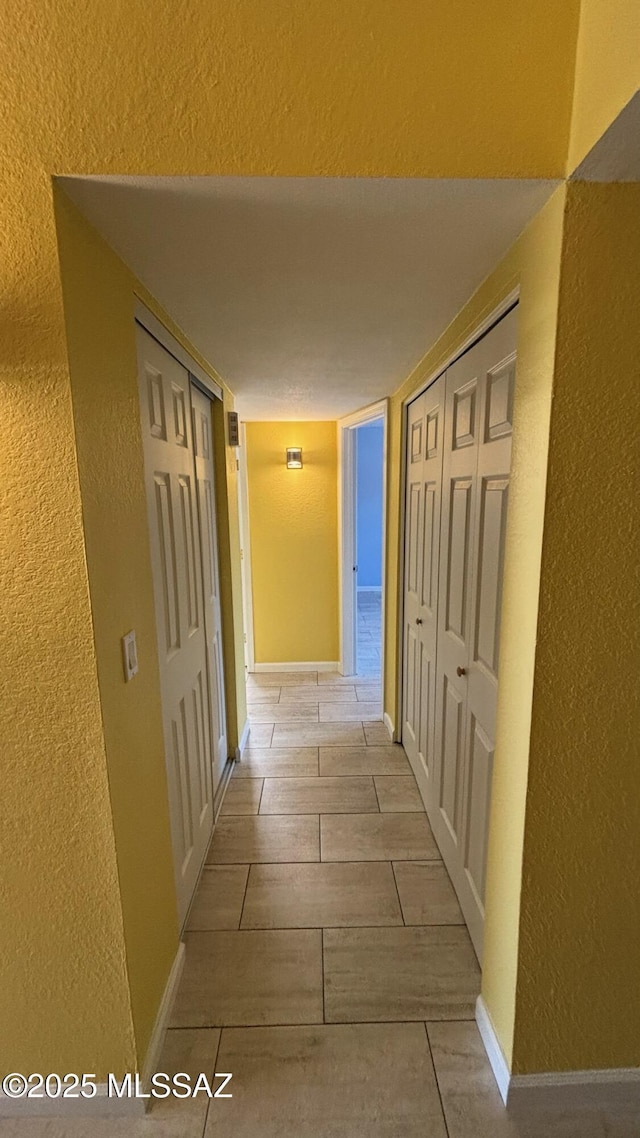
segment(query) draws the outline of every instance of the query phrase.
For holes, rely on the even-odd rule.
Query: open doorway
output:
[[[340,526],[341,594],[341,670],[343,674],[361,677],[364,683],[380,684],[383,672],[384,580],[386,453],[387,404],[383,401],[339,421],[340,480],[339,485],[341,516]]]
[[[381,677],[382,624],[382,554],[384,426],[382,417],[354,428],[356,461],[355,499],[356,563],[356,675],[379,681]]]

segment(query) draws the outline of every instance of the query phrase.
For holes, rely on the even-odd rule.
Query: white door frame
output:
[[[238,493],[241,551],[241,567],[245,638],[245,653],[247,669],[251,674],[255,669],[254,630],[250,533],[248,475],[247,465],[246,424],[240,423],[240,445],[238,449]]]
[[[353,675],[356,669],[356,624],[354,571],[356,544],[356,489],[355,428],[379,419],[383,421],[382,508],[382,572],[381,581],[382,599],[381,674],[384,679],[386,559],[387,476],[388,399],[384,399],[338,420],[338,505],[340,632],[340,674]]]
[[[518,285],[486,316],[447,358],[409,395],[402,401],[401,423],[400,479],[401,499],[399,513],[399,554],[397,588],[398,619],[396,628],[398,669],[397,678],[397,692],[398,726],[395,738],[401,743],[402,717],[404,694],[404,582],[406,480],[407,475],[406,458],[408,405],[417,398],[432,384],[458,359],[467,351],[518,303],[520,295],[520,285]]]

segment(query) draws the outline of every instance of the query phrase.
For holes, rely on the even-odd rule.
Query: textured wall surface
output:
[[[0,589],[7,615],[2,630],[3,740],[2,838],[9,920],[2,923],[0,955],[5,965],[1,1014],[7,1064],[37,1069],[118,1070],[136,1061],[125,961],[125,949],[89,593],[51,188],[53,173],[209,173],[425,176],[555,176],[565,168],[578,5],[540,0],[520,7],[505,0],[456,0],[446,5],[372,0],[363,7],[332,0],[311,10],[293,1],[225,0],[214,7],[200,0],[181,6],[159,0],[151,8],[140,0],[48,0],[30,6],[10,0],[4,7],[0,98],[5,111],[0,128],[3,294],[0,371],[2,527],[0,534]]]
[[[640,718],[638,675],[640,660],[640,496],[638,492],[638,437],[640,433],[640,185],[604,186],[572,184],[568,187],[561,276],[556,365],[552,411],[525,835],[514,1064],[515,1071],[639,1066],[640,1060]]]
[[[338,626],[337,457],[337,431],[335,422],[289,423],[248,423],[246,427],[255,649],[255,662],[338,661]],[[288,470],[284,460],[287,446],[303,447],[303,470]]]
[[[635,0],[582,0],[580,10],[568,168],[568,172],[573,171],[640,86],[640,4]]]
[[[135,333],[133,319],[134,281],[127,269],[88,225],[62,193],[57,194],[58,234],[86,549],[110,794],[114,825],[132,1009],[138,1050],[143,1056],[178,944],[178,931],[169,822],[163,734],[139,404]],[[132,628],[136,631],[140,673],[129,683],[124,683],[120,637]]]
[[[194,355],[194,350],[133,276],[60,191],[56,196],[60,260],[88,570],[110,792],[123,911],[128,977],[138,1056],[143,1058],[178,943],[178,932],[168,809],[152,576],[150,562],[133,309],[137,292]],[[225,594],[232,597],[232,579],[228,569],[232,547],[237,564],[238,535],[229,534],[229,504],[237,509],[234,451],[218,447],[218,509],[223,536],[221,556]],[[227,692],[230,748],[235,749],[237,697],[233,645],[234,606],[228,605]],[[136,630],[140,670],[132,683],[123,683],[120,637],[132,627]],[[227,456],[234,471],[229,501],[227,494]],[[244,670],[240,680],[244,698]],[[215,380],[216,374],[200,359]]]
[[[522,291],[518,323],[518,352],[510,497],[507,528],[500,652],[501,667],[490,843],[487,877],[487,914],[483,960],[483,994],[508,1061],[512,1054],[518,953],[522,848],[524,831],[532,689],[546,481],[546,455],[553,377],[564,188],[560,188],[392,400],[389,430],[390,468],[388,523],[385,708],[394,723],[398,723],[397,692],[398,641],[397,636],[398,559],[401,509],[400,460],[401,404],[447,361],[448,357],[518,283]]]
[[[82,531],[82,516],[64,338],[50,183],[42,177],[25,187],[23,199],[6,201],[11,239],[3,253],[3,273],[12,287],[7,296],[8,324],[3,330],[0,393],[3,439],[0,455],[2,514],[0,566],[2,606],[0,666],[3,782],[0,798],[0,838],[3,886],[0,949],[4,977],[0,990],[0,1065],[3,1070],[120,1070],[136,1062],[128,989],[122,919]]]

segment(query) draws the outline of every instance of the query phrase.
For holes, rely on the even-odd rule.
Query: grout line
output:
[[[309,1027],[325,1026],[324,1022],[319,1020],[299,1022],[252,1023],[210,1024],[185,1024],[167,1029],[174,1031],[205,1030],[226,1030],[250,1028],[254,1029],[278,1027]],[[461,1018],[445,1018],[438,1020],[413,1019],[406,1016],[398,1020],[380,1019],[334,1020],[326,1020],[326,1026],[351,1026],[363,1024],[382,1025],[405,1023],[405,1024],[422,1023],[426,1028],[426,1023],[475,1023],[475,1020],[469,1017]]]
[[[223,1029],[219,1029],[219,1033],[218,1042],[215,1050],[215,1054],[211,1074],[211,1085],[213,1085],[215,1078],[215,1073],[222,1040],[222,1035]],[[202,1131],[201,1138],[205,1138],[212,1099],[207,1096],[207,1105],[204,1118],[204,1122]]]
[[[410,924],[395,921],[379,924],[373,924],[367,923],[361,924],[285,925],[274,926],[263,925],[229,928],[194,928],[188,930],[189,934],[212,934],[234,932],[280,932],[303,931],[343,931],[368,929],[373,931],[388,929],[419,929],[448,928],[467,929],[463,923],[446,923]],[[317,862],[313,863],[275,863],[282,864],[308,865],[306,864],[341,865],[346,863]],[[272,863],[251,863],[258,868]],[[381,864],[365,862],[355,864]],[[245,898],[248,887],[245,886]]]
[[[265,775],[262,780],[262,787],[258,804],[258,810],[256,811],[256,815],[260,814],[260,811],[264,794],[265,786],[267,780]]]
[[[241,924],[248,890],[249,880],[253,863],[249,863],[243,896],[243,898],[239,916],[237,930],[227,930],[229,931],[241,931]]]
[[[372,780],[375,794],[378,807],[378,813],[382,813],[376,784],[374,775],[371,776]]]
[[[432,924],[408,925],[391,921],[384,924],[335,925],[331,924],[299,925],[252,925],[251,929],[238,927],[238,929],[189,929],[189,933],[250,932],[320,932],[324,929],[329,932],[341,932],[360,931],[367,928],[374,932],[384,929],[466,929],[467,925],[459,924]],[[346,863],[342,861],[291,861],[271,863],[267,861],[252,861],[249,871],[254,867],[273,864],[280,865],[388,865],[387,861],[358,861],[358,863]],[[249,874],[247,874],[247,883],[245,887],[245,897],[243,901],[243,910],[240,914],[240,921],[243,917],[248,884]]]
[[[323,1023],[326,1023],[325,987],[325,975],[324,952],[324,927],[321,930],[321,957],[322,979],[322,990],[323,1012]]]
[[[451,1138],[441,1090],[439,1080],[428,1031],[427,1021],[424,1021],[424,1025],[427,1048],[431,1062],[442,1114],[445,1130],[448,1138]]]
[[[403,922],[404,926],[408,927],[405,917],[396,877],[394,861],[392,860],[390,861],[395,886]]]

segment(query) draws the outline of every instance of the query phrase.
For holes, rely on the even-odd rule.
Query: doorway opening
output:
[[[340,491],[341,521],[340,525],[341,597],[341,673],[360,677],[364,683],[381,684],[383,670],[384,584],[384,562],[386,507],[386,446],[387,404],[383,401],[339,421]]]
[[[356,675],[379,681],[381,676],[382,624],[382,535],[383,513],[383,449],[384,445],[383,420],[380,418],[354,428],[356,461],[355,512],[356,528]]]

